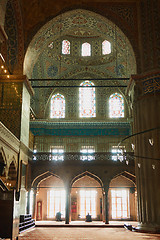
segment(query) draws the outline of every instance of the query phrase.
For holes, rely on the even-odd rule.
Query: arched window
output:
[[[105,40],[102,42],[102,54],[104,55],[112,53],[111,52],[111,43],[109,41]]]
[[[118,93],[115,93],[111,95],[109,99],[109,117],[114,118],[120,118],[124,117],[124,100],[122,96]]]
[[[86,42],[82,44],[82,47],[81,52],[82,50],[81,55],[84,56],[91,56],[91,45],[88,43]]]
[[[64,96],[58,93],[54,95],[53,95],[51,99],[51,108],[50,117],[53,118],[64,118],[65,116],[65,100]]]
[[[95,117],[96,115],[96,110],[95,93],[95,88],[91,86],[94,86],[95,85],[90,81],[83,81],[80,86],[83,86],[83,88],[80,87],[79,90],[79,105],[80,117]]]
[[[62,43],[62,54],[70,54],[70,41],[67,40],[63,40]]]

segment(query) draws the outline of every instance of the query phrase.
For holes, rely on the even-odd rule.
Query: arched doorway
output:
[[[35,218],[37,221],[41,221],[41,220],[45,221],[47,220],[52,221],[56,220],[56,216],[59,211],[61,214],[61,220],[65,220],[65,203],[66,205],[65,196],[65,190],[63,181],[57,176],[50,174],[50,175],[40,180],[37,185],[36,190],[35,212]],[[32,191],[31,198],[31,205],[34,204],[32,198],[33,200],[33,193]]]
[[[102,183],[98,177],[88,172],[85,172],[74,179],[74,181],[72,185],[71,194],[71,220],[74,221],[87,221],[86,216],[89,215],[91,216],[91,220],[94,221],[102,221],[103,219],[103,210],[102,212],[103,205],[102,207],[103,201],[103,187]]]
[[[125,220],[129,220],[136,221],[137,219],[137,196],[136,191],[135,178],[134,176],[129,174],[125,172],[113,178],[110,183],[109,188],[108,198],[109,204],[109,219],[113,221]]]

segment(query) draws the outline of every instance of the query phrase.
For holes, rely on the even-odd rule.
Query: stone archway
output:
[[[113,177],[111,181],[110,180],[108,196],[109,204],[110,208],[109,209],[109,219],[112,220],[132,220],[136,221],[137,219],[137,193],[135,180],[135,176],[132,174],[126,171],[125,171]]]
[[[41,175],[37,177],[36,178],[32,183],[32,187],[31,198],[35,198],[33,199],[35,200],[31,199],[30,204],[35,206],[29,206],[34,209],[33,210],[35,218],[39,221],[42,220],[44,221],[49,220],[51,221],[56,220],[56,216],[57,212],[61,212],[61,216],[64,221],[65,217],[65,189],[63,180],[58,176],[50,172],[46,172]],[[33,194],[33,190],[34,192],[34,197]]]
[[[39,175],[33,179],[31,186],[31,188],[37,188],[37,187],[40,183],[42,181],[46,179],[51,176],[54,176],[60,179],[60,177],[59,176],[55,174],[50,172],[51,171],[46,171],[48,172],[45,172]]]
[[[103,219],[103,210],[102,212],[103,206],[103,183],[99,177],[87,171],[80,174],[73,179],[71,185],[71,219],[72,221],[77,220],[86,220],[87,222],[86,217],[88,213],[90,215],[92,220],[97,221],[102,221]]]
[[[71,182],[71,186],[79,179],[85,176],[89,176],[89,177],[94,179],[99,183],[102,188],[103,188],[103,183],[101,179],[96,175],[88,171],[84,171],[86,172],[81,172],[83,173],[79,174],[73,178]]]

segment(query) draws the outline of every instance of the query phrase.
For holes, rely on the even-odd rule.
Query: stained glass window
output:
[[[96,110],[95,93],[95,88],[91,86],[94,86],[95,85],[90,81],[83,81],[80,86],[83,86],[83,88],[80,87],[79,90],[79,105],[80,117],[96,117]]]
[[[67,40],[63,40],[62,43],[62,54],[70,54],[70,41]]]
[[[124,117],[124,100],[122,96],[118,93],[115,93],[111,95],[109,99],[109,117],[114,118],[120,118]]]
[[[82,56],[91,56],[91,45],[88,43],[86,42],[82,44],[82,50],[81,48],[82,53],[81,51]]]
[[[64,118],[65,116],[65,100],[64,96],[58,93],[54,95],[53,95],[51,99],[51,108],[50,117],[53,118]]]
[[[102,54],[104,55],[112,53],[111,52],[111,43],[109,41],[105,40],[102,42]]]

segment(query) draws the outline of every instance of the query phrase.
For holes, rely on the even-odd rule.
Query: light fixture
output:
[[[155,145],[154,144],[154,142],[153,138],[151,138],[148,140],[151,146]]]
[[[33,152],[36,153],[37,153],[37,150],[35,145]]]
[[[133,152],[135,149],[135,145],[133,144],[131,144]]]
[[[140,163],[137,164],[138,166],[139,169],[141,166],[141,164]]]
[[[5,61],[5,60],[0,52],[0,56],[3,61],[4,63]]]
[[[155,164],[152,164],[152,168],[154,171],[156,167]]]

